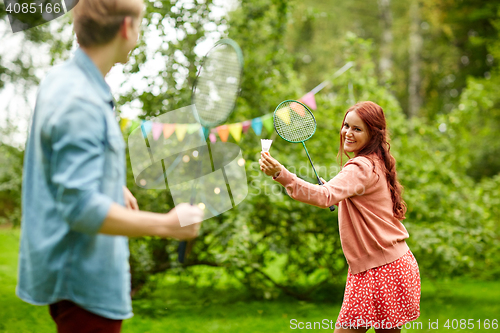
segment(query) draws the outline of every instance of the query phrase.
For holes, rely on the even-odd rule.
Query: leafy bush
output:
[[[334,177],[340,169],[337,162],[338,134],[345,110],[352,104],[351,98],[375,101],[385,109],[392,138],[392,151],[398,162],[398,175],[405,189],[404,197],[408,205],[407,218],[404,222],[410,234],[409,245],[417,258],[423,275],[431,277],[471,274],[487,277],[477,273],[481,267],[494,267],[493,263],[497,262],[498,236],[491,217],[497,210],[499,195],[497,188],[498,179],[476,183],[466,173],[467,167],[466,158],[454,143],[459,135],[459,130],[450,125],[445,132],[440,122],[428,124],[418,119],[406,120],[398,102],[387,88],[378,83],[372,56],[372,43],[350,34],[345,39],[345,61],[356,60],[356,66],[335,81],[334,87],[317,95],[319,109],[315,112],[318,128],[314,137],[306,143],[319,174],[324,178]],[[260,172],[257,161],[260,153],[259,137],[249,132],[239,144],[246,160],[249,194],[246,200],[230,211],[204,222],[202,235],[196,240],[191,256],[181,274],[190,274],[189,267],[200,265],[219,267],[248,287],[256,297],[273,298],[285,293],[301,299],[330,299],[339,295],[343,289],[342,283],[347,268],[339,240],[337,214],[291,200],[280,186]],[[176,241],[148,241],[140,241],[140,247],[132,247],[133,267],[141,267],[141,277],[158,270],[158,264],[148,271],[149,263],[161,263],[166,271],[178,272],[176,261]],[[271,152],[279,161],[302,178],[314,183],[314,176],[302,147],[284,142],[273,133],[264,133],[263,137],[275,138]],[[139,258],[149,252],[148,258],[139,265]],[[272,87],[258,87],[263,95]],[[147,204],[153,200],[145,196],[140,199]],[[251,100],[244,99],[241,104],[251,105]],[[162,250],[156,253],[158,244]]]
[[[337,61],[354,61],[356,65],[316,96],[319,108],[315,113],[318,125],[317,133],[306,144],[320,176],[327,179],[335,176],[340,169],[337,160],[339,129],[345,110],[356,101],[371,100],[381,105],[386,113],[392,139],[392,152],[398,162],[398,176],[405,189],[404,197],[408,205],[407,218],[404,222],[410,234],[408,242],[418,261],[423,275],[432,277],[468,274],[477,278],[494,279],[499,277],[500,247],[498,221],[500,210],[500,176],[494,176],[498,171],[498,143],[494,136],[498,129],[498,81],[470,79],[456,110],[429,123],[421,119],[406,119],[398,102],[391,92],[392,83],[380,84],[377,76],[373,43],[350,33],[343,38],[342,55],[335,55]],[[256,297],[273,298],[285,293],[301,299],[328,299],[340,297],[347,268],[339,240],[337,214],[300,203],[289,199],[281,186],[262,174],[259,169],[260,138],[250,131],[239,143],[246,161],[249,194],[246,200],[230,211],[204,222],[201,235],[196,241],[186,264],[182,266],[177,263],[177,241],[150,237],[130,240],[132,281],[134,291],[142,290],[143,296],[154,287],[155,275],[161,273],[187,275],[195,281],[201,272],[194,266],[210,266],[243,283]],[[289,7],[286,0],[260,1],[242,1],[240,6],[228,19],[222,19],[216,24],[231,26],[227,34],[241,45],[245,56],[245,74],[237,109],[228,122],[237,122],[270,113],[280,101],[303,95],[302,79],[294,69],[295,56],[287,52],[283,41]],[[168,60],[166,73],[145,78],[148,85],[142,92],[133,90],[121,97],[119,105],[137,100],[144,110],[143,119],[189,104],[190,90],[200,60],[193,48],[204,40],[212,1],[206,1],[198,7],[180,3],[149,2],[146,18],[165,41],[153,55],[147,53],[145,41],[135,50],[126,71],[133,74],[150,58],[158,56]],[[23,153],[12,147],[0,144],[0,220],[20,224],[22,161]],[[290,144],[265,131],[262,136],[275,139],[271,152],[278,160],[303,179],[314,182],[314,176],[301,145]],[[143,190],[135,185],[129,164],[127,182],[143,210],[166,212],[174,207],[170,191]],[[169,41],[163,19],[173,23],[184,39],[178,42]],[[215,284],[220,275],[214,274],[210,280]],[[334,72],[325,72],[325,79],[331,78]],[[495,119],[485,127],[480,125]]]
[[[5,144],[0,143],[0,156],[2,156],[2,163],[0,163],[0,224],[11,223],[16,226],[20,226],[21,216],[21,197],[22,177],[23,151]]]

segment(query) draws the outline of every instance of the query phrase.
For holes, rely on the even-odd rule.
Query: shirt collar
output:
[[[76,63],[85,73],[91,80],[95,84],[96,90],[101,98],[105,101],[112,104],[114,107],[114,101],[111,92],[110,88],[104,79],[101,72],[87,54],[80,48],[78,48],[75,53],[74,59]]]

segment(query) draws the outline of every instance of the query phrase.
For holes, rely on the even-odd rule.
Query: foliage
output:
[[[229,36],[237,41],[243,49],[245,58],[245,73],[253,73],[244,76],[242,91],[234,118],[228,121],[243,120],[270,112],[285,94],[298,89],[298,82],[294,77],[290,61],[291,57],[283,51],[282,45],[284,18],[278,15],[287,9],[286,1],[261,2],[243,2],[231,17]],[[167,60],[167,69],[162,80],[160,93],[155,97],[152,91],[159,85],[157,81],[138,96],[136,91],[132,91],[121,99],[125,102],[137,98],[143,103],[146,117],[156,116],[160,110],[170,110],[189,104],[190,90],[200,59],[194,52],[194,46],[202,40],[207,33],[202,22],[209,19],[208,12],[202,9],[211,2],[197,7],[191,7],[178,4],[176,11],[165,7],[165,15],[170,14],[172,18],[165,17],[166,22],[174,18],[181,35],[189,36],[188,40],[181,43],[168,42],[163,34],[165,41],[163,48],[167,50],[168,54],[162,52]],[[241,252],[236,237],[242,237],[243,243],[246,236],[238,233],[246,222],[240,217],[235,223],[221,216],[205,222],[203,235],[196,241],[196,253],[206,254],[193,260],[187,265],[219,265],[230,267],[235,263],[239,269],[250,262],[237,257],[232,258],[226,253]],[[159,271],[176,267],[175,253],[177,242],[166,240],[133,240],[131,244],[132,254],[132,270],[136,272],[133,283],[134,287],[142,285],[147,275]],[[139,190],[135,192],[144,210],[165,211],[174,206],[169,193],[149,193]],[[146,60],[145,49],[141,46],[134,52],[130,71],[137,70],[136,64]],[[161,29],[154,19],[155,14],[149,13],[145,19],[154,21],[150,29]],[[186,29],[186,22],[192,22],[196,16],[199,24]],[[132,180],[129,176],[129,186],[135,190]],[[164,10],[156,7],[150,9],[156,12]],[[152,196],[166,199],[152,200]],[[249,153],[243,149],[246,160]],[[257,35],[255,29],[259,29],[262,33]],[[230,246],[232,250],[228,252],[226,246]],[[217,238],[210,234],[216,232]],[[184,62],[175,62],[181,58]],[[205,247],[212,250],[207,253]],[[235,211],[232,216],[239,213]]]
[[[0,142],[0,156],[2,156],[2,162],[0,165],[0,225],[7,223],[13,224],[15,226],[19,226],[21,218],[21,197],[22,171],[24,152],[14,147],[4,144]],[[0,130],[0,135],[8,135],[5,130]]]
[[[312,89],[317,83],[323,81],[325,73],[342,65],[342,39],[346,32],[350,31],[363,38],[373,40],[375,48],[373,55],[374,60],[378,61],[383,48],[390,48],[393,63],[391,89],[406,113],[408,106],[408,86],[410,62],[409,57],[410,37],[410,11],[412,1],[389,1],[393,19],[391,30],[393,41],[388,45],[382,43],[384,33],[381,13],[376,1],[369,2],[362,0],[343,1],[339,0],[326,1],[313,0],[309,1],[293,1],[286,33],[286,48],[296,56],[294,67],[308,89]],[[467,76],[482,77],[489,76],[495,60],[487,46],[497,39],[497,33],[492,21],[497,17],[498,3],[485,0],[423,0],[418,2],[420,25],[418,32],[423,41],[422,49],[419,55],[421,62],[421,79],[419,92],[424,101],[421,116],[434,120],[438,114],[450,112],[459,98],[460,92],[465,88]]]
[[[200,279],[194,287],[183,274],[162,279],[156,290],[147,297],[133,301],[134,317],[123,322],[122,332],[162,332],[167,330],[181,332],[290,332],[290,319],[306,322],[321,321],[325,318],[334,321],[340,309],[341,303],[341,295],[331,298],[329,302],[313,303],[287,298],[270,301],[253,299],[241,289],[234,289],[225,282],[213,287],[207,286],[205,279]],[[497,318],[499,310],[500,281],[481,282],[462,279],[431,281],[424,278],[422,284],[421,316],[417,321],[427,327],[429,321],[434,322],[438,319],[441,326],[450,318],[472,318],[476,325],[474,330],[468,332],[485,332],[476,328],[478,320]],[[56,331],[55,324],[48,313],[47,306],[34,306],[24,302],[15,296],[19,237],[19,230],[0,230],[0,308],[0,331],[7,333],[30,332],[44,333]],[[406,332],[422,332],[422,329],[407,329]],[[210,274],[203,272],[204,277],[210,278]]]
[[[17,37],[18,34],[22,35],[19,47],[1,50],[0,55],[0,92],[7,83],[23,86],[19,91],[27,97],[28,91],[39,84],[41,78],[37,75],[37,71],[47,65],[40,62],[40,50],[48,54],[51,66],[57,61],[68,57],[73,41],[73,35],[67,33],[67,28],[71,20],[70,15],[65,15],[49,24],[44,24],[13,35],[10,32],[10,26],[3,1],[0,5],[0,20],[2,24],[5,24],[6,32],[1,38],[6,40]],[[13,59],[11,62],[6,59]]]
[[[409,245],[418,259],[423,276],[437,277],[467,274],[474,277],[492,279],[499,278],[498,262],[500,253],[498,219],[500,203],[499,146],[495,135],[500,128],[498,89],[500,75],[491,63],[470,64],[475,69],[462,73],[459,58],[464,50],[484,57],[486,50],[497,60],[500,56],[500,43],[491,42],[490,23],[500,32],[500,26],[469,0],[455,12],[445,0],[437,1],[440,11],[432,12],[433,4],[423,1],[423,14],[430,27],[424,34],[424,93],[428,100],[426,116],[409,120],[404,115],[407,57],[407,21],[408,1],[394,4],[396,32],[394,78],[383,85],[379,83],[375,61],[379,52],[379,29],[375,28],[374,5],[358,0],[348,4],[333,3],[309,10],[299,1],[271,0],[243,1],[226,17],[214,17],[218,5],[208,0],[190,2],[148,1],[143,36],[157,36],[161,42],[151,49],[144,37],[125,68],[128,81],[134,81],[141,70],[147,70],[141,87],[134,87],[121,95],[118,105],[137,104],[144,110],[140,117],[147,119],[190,104],[191,87],[202,58],[196,49],[221,37],[231,37],[241,45],[245,58],[245,68],[241,94],[229,123],[238,122],[270,113],[279,102],[288,98],[298,98],[324,79],[330,80],[335,70],[348,61],[354,61],[356,65],[317,95],[317,133],[306,144],[319,173],[325,179],[334,177],[340,169],[337,159],[339,126],[346,109],[357,100],[373,100],[382,106],[386,113],[392,138],[392,152],[398,162],[398,176],[404,187],[408,211],[405,224],[410,233]],[[169,277],[179,275],[192,280],[209,277],[215,285],[222,275],[227,275],[245,285],[254,297],[273,298],[285,293],[300,299],[331,299],[341,295],[346,267],[338,235],[337,214],[290,200],[280,186],[262,174],[258,168],[260,138],[250,130],[239,143],[247,164],[248,198],[234,209],[204,222],[201,235],[196,241],[187,263],[182,266],[177,263],[177,241],[152,237],[130,240],[132,283],[137,296],[150,295],[163,271]],[[0,168],[0,216],[17,224],[20,214],[22,152],[2,144],[0,151],[6,162]],[[271,151],[278,160],[303,179],[314,182],[314,176],[301,146],[287,143],[264,130],[263,136],[275,139]],[[139,201],[141,209],[166,213],[174,206],[170,191],[144,190],[135,185],[131,169],[128,164],[127,184]],[[51,35],[49,26],[41,26],[25,32],[25,39],[37,44],[49,42],[53,61],[66,57],[72,41],[60,31]],[[38,82],[29,59],[19,57],[18,63],[9,64],[0,63],[0,75],[16,82]],[[478,22],[484,23],[482,32],[463,41],[461,37],[447,34],[454,25],[465,31]],[[467,6],[474,6],[477,20],[463,15]],[[460,97],[450,95],[451,90],[465,88]],[[491,78],[478,78],[482,70],[489,70]],[[213,267],[213,272],[200,271],[199,267]],[[457,38],[461,39],[459,45],[448,46]],[[445,19],[443,7],[451,10]],[[336,38],[331,37],[326,31],[332,31]]]
[[[356,100],[375,100],[385,109],[392,136],[392,151],[398,162],[399,177],[406,190],[405,196],[408,206],[406,225],[411,235],[409,244],[419,261],[423,275],[433,277],[472,273],[478,269],[477,265],[489,258],[489,268],[497,261],[491,247],[498,240],[490,217],[499,194],[491,191],[492,185],[486,182],[491,200],[486,203],[483,199],[485,189],[465,175],[466,161],[454,142],[460,134],[451,127],[442,134],[438,129],[439,123],[429,125],[417,119],[407,121],[398,102],[386,88],[378,84],[375,65],[372,60],[373,44],[348,33],[343,43],[345,61],[356,60],[356,66],[335,82],[334,86],[317,96],[319,109],[316,113],[318,131],[307,144],[319,173],[324,177],[333,177],[339,170],[336,155],[338,144],[338,130],[345,111],[353,102],[346,96],[353,95]],[[204,265],[223,268],[242,282],[258,297],[273,298],[283,293],[299,298],[329,298],[341,291],[341,280],[346,268],[338,236],[337,215],[289,199],[281,187],[263,175],[258,168],[259,148],[257,137],[249,132],[239,144],[249,167],[247,174],[250,192],[245,201],[232,210],[203,224],[203,234],[197,240],[186,267]],[[278,139],[273,144],[273,155],[302,178],[314,183],[314,177],[300,145],[292,145]],[[168,267],[161,261],[166,269],[175,267],[175,251],[169,257],[170,263]],[[151,262],[156,262],[155,256],[149,256]],[[189,269],[182,274],[191,274]],[[167,244],[172,249],[172,241]]]
[[[421,2],[422,21],[421,32],[424,39],[424,48],[422,53],[423,69],[422,95],[427,102],[422,113],[428,118],[434,120],[437,115],[449,113],[460,99],[460,93],[466,86],[468,77],[484,78],[489,77],[494,64],[493,59],[488,49],[488,45],[496,39],[497,32],[492,23],[495,18],[499,7],[498,3],[484,0],[463,0],[459,1],[441,0],[437,1],[425,0]]]

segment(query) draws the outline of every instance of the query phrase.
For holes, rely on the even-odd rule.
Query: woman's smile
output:
[[[356,111],[348,113],[345,118],[343,126],[341,132],[342,134],[344,150],[347,152],[353,152],[356,156],[360,150],[365,147],[369,140],[370,139],[366,124],[365,124],[357,114]]]

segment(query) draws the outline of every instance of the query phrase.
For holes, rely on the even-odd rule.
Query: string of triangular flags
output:
[[[145,138],[152,132],[152,136],[155,141],[159,139],[162,134],[165,139],[170,138],[174,133],[179,141],[183,141],[186,134],[191,134],[199,130],[201,126],[200,124],[166,124],[145,120],[132,120],[127,118],[123,118],[119,121],[122,132],[128,131],[131,132],[140,126]],[[274,130],[273,117],[273,112],[262,116],[236,123],[222,125],[210,130],[210,133],[205,133],[213,144],[217,139],[216,133],[222,142],[227,142],[230,133],[237,143],[241,140],[242,134],[246,134],[251,126],[256,135],[261,136],[263,127],[270,133]],[[298,100],[312,109],[317,110],[315,95],[330,83],[328,80],[323,82]],[[349,62],[334,74],[334,78],[338,77],[353,66],[353,62]],[[277,111],[276,115],[286,122],[290,122],[289,114]],[[292,108],[299,114],[301,114],[301,108]]]

